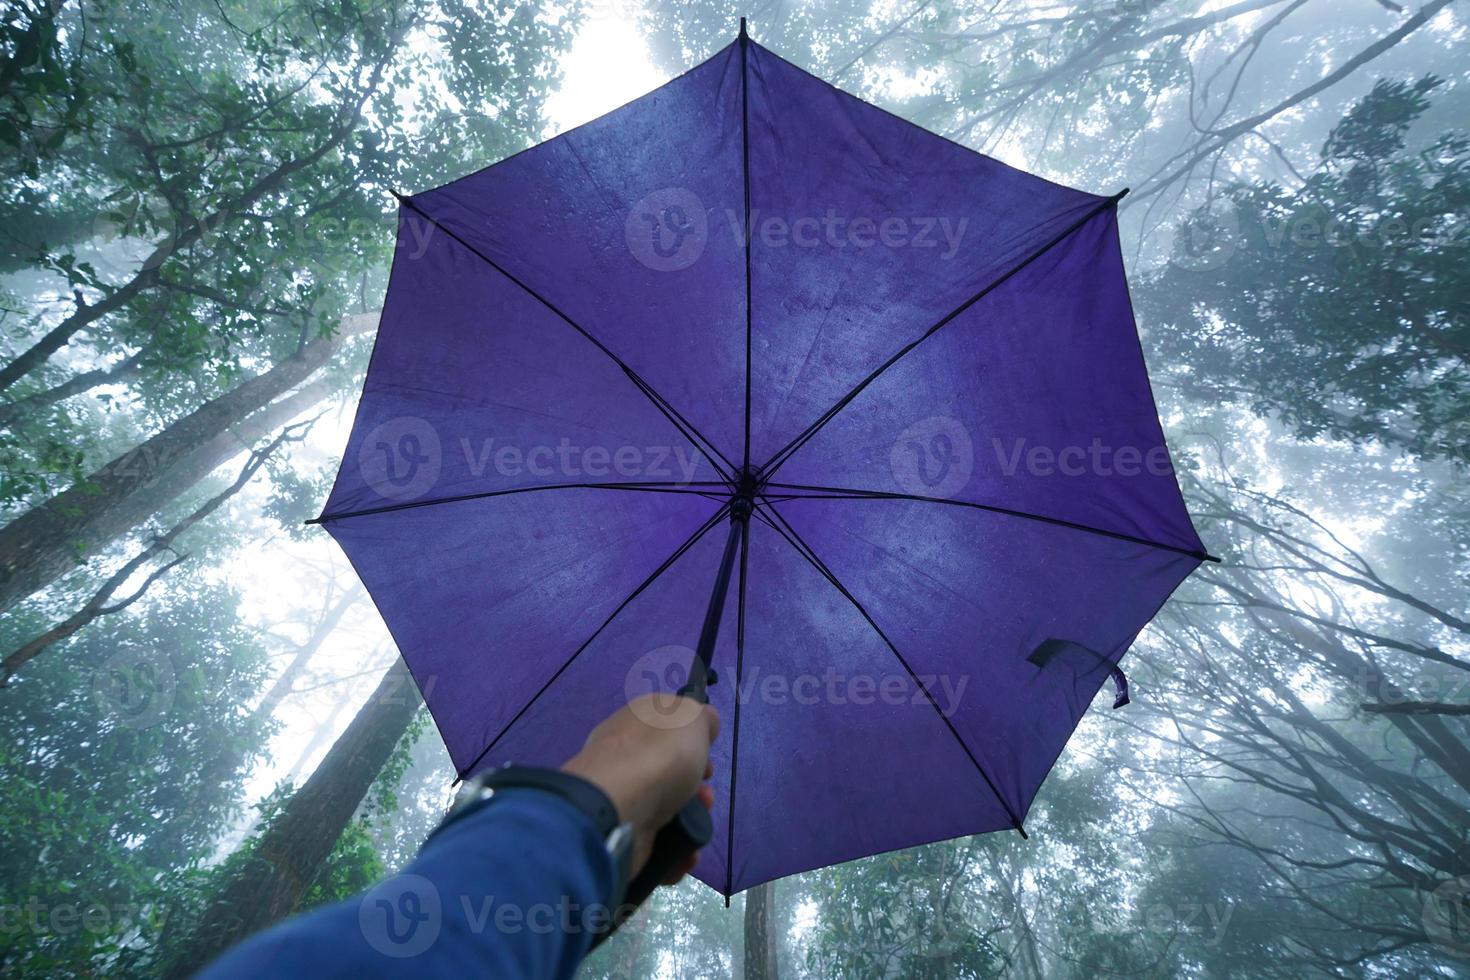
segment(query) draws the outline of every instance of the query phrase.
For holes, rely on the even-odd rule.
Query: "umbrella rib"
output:
[[[780,523],[781,527],[762,516],[762,520],[772,527],[847,599],[884,643],[903,667],[973,765],[1004,810],[1016,830],[1025,838],[1026,834],[1021,820],[1012,809],[953,724],[940,708],[932,694],[894,644],[861,603],[841,582],[785,519],[770,501],[766,500],[766,508]],[[759,507],[753,511],[758,515],[762,513]]]
[[[427,500],[403,502],[384,506],[322,515],[306,521],[308,525],[322,524],[331,521],[450,503],[550,490],[589,489],[618,490],[641,492],[680,493],[710,496],[709,492],[690,488],[704,486],[722,486],[726,484],[708,481],[685,483],[667,483],[645,482],[623,483],[569,483],[542,485],[480,492]],[[727,499],[723,495],[713,499]]]
[[[740,729],[743,673],[743,656],[745,645],[745,609],[746,605],[748,550],[750,529],[748,521],[742,535],[737,606],[736,661],[728,810],[727,815],[727,829],[726,880],[725,893],[727,901],[733,886],[733,848],[736,796],[736,778]]]
[[[731,478],[720,466],[720,460],[733,472],[734,467],[721,451],[614,352],[545,297],[418,206],[411,197],[399,194],[395,190],[394,195],[399,201],[485,262],[574,329],[616,364],[658,409],[711,463],[727,481]]]
[[[739,37],[741,61],[742,137],[743,156],[745,267],[745,384],[743,469],[748,470],[750,465],[751,411],[752,405],[752,272],[750,208],[751,193],[750,176],[750,154],[748,100],[748,36],[743,17]]]
[[[1112,207],[1128,192],[1124,190],[1107,198],[1020,262],[985,286],[938,321],[917,338],[903,347],[875,369],[810,425],[778,451],[761,469],[769,477],[818,431],[868,386],[898,361],[977,302],[1035,261],[1099,214]]]
[[[781,483],[772,483],[767,486],[783,489],[814,492],[790,494],[783,498],[792,500],[811,499],[858,499],[915,501],[959,506],[1068,528],[1092,534],[1135,543],[1192,557],[1202,561],[1219,563],[1221,559],[1204,551],[1176,546],[1129,534],[1103,529],[1080,523],[999,506],[945,498],[883,491]]]
[[[703,435],[697,432],[669,402],[628,366],[622,365],[623,370],[633,384],[639,388],[659,410],[711,464],[727,484],[734,484],[733,476],[723,468],[701,445],[700,441],[709,442]],[[733,464],[710,442],[710,450],[733,471]],[[689,427],[687,432],[681,425],[681,420]]]
[[[728,502],[719,508],[623,600],[510,720],[480,753],[457,774],[461,780],[484,758],[553,684],[631,602],[650,586],[690,548],[697,542],[729,512],[730,506]]]

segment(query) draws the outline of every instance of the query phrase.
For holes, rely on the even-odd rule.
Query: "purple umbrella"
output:
[[[1116,202],[1017,171],[837,90],[747,39],[739,40],[656,91],[581,127],[442,187],[401,198],[395,262],[354,428],[322,518],[370,592],[424,696],[461,778],[504,761],[554,765],[573,753],[591,726],[634,695],[720,674],[707,693],[722,715],[712,836],[695,874],[726,896],[769,879],[894,848],[1000,829],[1018,829],[1078,721],[1137,634],[1205,554],[1171,469],[1133,320],[1118,240]]]

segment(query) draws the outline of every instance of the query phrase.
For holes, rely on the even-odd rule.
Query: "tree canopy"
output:
[[[1026,832],[949,840],[790,877],[725,904],[694,881],[665,892],[586,963],[585,976],[1284,977],[1455,976],[1470,970],[1470,607],[1470,59],[1463,3],[1302,0],[993,4],[837,0],[745,10],[753,37],[796,64],[937,133],[1045,177],[1107,195],[1131,186],[1119,212],[1140,334],[1176,468],[1200,534],[1223,563],[1203,569],[1173,597],[1127,655],[1132,705],[1094,704],[1038,798]],[[554,96],[593,60],[673,76],[730,42],[737,24],[726,4],[653,1],[511,5],[479,0],[15,0],[0,15],[0,791],[0,970],[19,976],[173,976],[270,919],[346,896],[406,862],[445,808],[453,772],[376,612],[325,535],[300,523],[319,509],[352,417],[394,251],[394,192],[439,186],[555,134]]]

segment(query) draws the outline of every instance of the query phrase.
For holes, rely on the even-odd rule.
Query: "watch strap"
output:
[[[618,924],[617,911],[622,907],[631,875],[633,836],[631,825],[621,821],[615,806],[605,792],[588,780],[557,770],[526,766],[509,765],[480,773],[466,783],[460,798],[437,828],[429,836],[429,841],[450,826],[490,805],[506,790],[523,789],[539,790],[560,797],[589,818],[603,842],[614,865],[613,889],[607,900],[606,914],[597,923],[588,925],[595,934],[594,945]]]
[[[516,788],[540,789],[561,797],[588,816],[600,836],[605,839],[617,828],[621,820],[613,803],[604,791],[586,779],[559,770],[527,766],[509,765],[485,774],[479,783],[483,788],[493,790]]]

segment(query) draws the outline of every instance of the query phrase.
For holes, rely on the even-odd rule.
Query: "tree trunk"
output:
[[[17,420],[33,414],[68,398],[104,384],[115,384],[129,380],[141,371],[147,347],[140,349],[112,367],[96,369],[78,374],[64,382],[0,406],[0,426],[10,426]]]
[[[644,945],[648,929],[647,919],[643,916],[635,916],[621,927],[621,931],[626,937],[616,965],[610,973],[617,980],[636,980],[638,961]]]
[[[315,372],[339,349],[344,339],[375,327],[376,313],[346,318],[336,334],[309,342],[300,352],[205,404],[71,488],[42,503],[0,529],[0,613],[49,584],[139,524],[248,446],[240,437],[229,430]],[[287,406],[296,414],[311,404],[295,395],[262,412],[258,422],[279,420]],[[319,401],[331,386],[319,384],[305,388]],[[244,428],[251,433],[270,427],[247,423]]]
[[[4,687],[20,668],[50,647],[72,636],[98,618],[122,611],[146,593],[156,581],[189,557],[172,547],[176,540],[211,514],[241,490],[282,444],[301,438],[291,435],[289,428],[263,449],[254,452],[232,485],[206,502],[169,530],[159,535],[145,548],[112,574],[77,612],[11,653],[0,664],[0,687]],[[176,555],[172,560],[153,570],[129,596],[115,603],[109,604],[114,594],[138,571],[166,551]]]
[[[377,688],[304,785],[290,797],[259,838],[240,870],[227,882],[172,960],[167,976],[180,978],[196,971],[233,944],[291,914],[409,726],[422,700],[401,658],[384,675]]]
[[[774,925],[774,905],[775,893],[774,882],[767,882],[750,889],[746,894],[744,922],[744,980],[778,980],[776,933]]]

